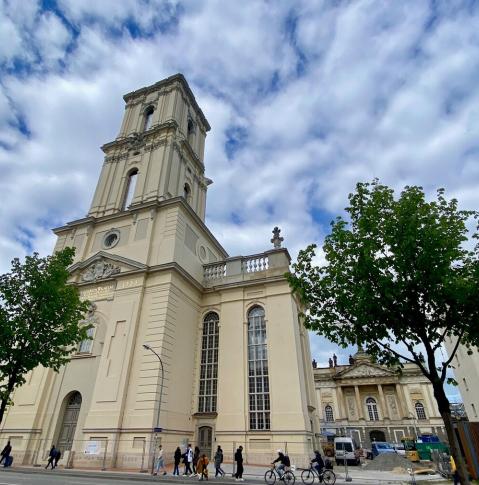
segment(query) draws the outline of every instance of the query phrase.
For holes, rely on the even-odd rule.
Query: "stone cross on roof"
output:
[[[273,232],[273,238],[271,239],[271,243],[273,243],[275,249],[276,248],[281,248],[281,244],[284,239],[284,238],[280,236],[281,228],[280,230],[277,226],[273,228],[272,234]]]

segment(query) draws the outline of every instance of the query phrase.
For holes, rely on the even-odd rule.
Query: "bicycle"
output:
[[[285,485],[294,485],[295,481],[295,476],[290,469],[284,471],[284,472],[281,476],[275,466],[272,466],[270,470],[265,473],[264,478],[267,485],[274,485],[277,478],[281,481],[283,481]]]
[[[312,485],[316,477],[317,477],[320,483],[324,483],[326,485],[334,485],[336,481],[336,475],[332,470],[323,468],[320,474],[314,467],[311,463],[309,469],[304,469],[301,474],[301,479],[304,485]]]

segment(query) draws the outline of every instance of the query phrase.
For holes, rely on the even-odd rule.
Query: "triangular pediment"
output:
[[[69,269],[71,276],[79,283],[84,283],[93,282],[104,279],[113,277],[120,274],[132,271],[144,270],[148,267],[142,263],[120,256],[108,253],[104,251],[100,251],[83,261],[73,264]]]
[[[342,379],[372,377],[377,377],[394,376],[395,372],[384,367],[376,364],[370,363],[357,363],[341,371],[333,377],[336,379]]]

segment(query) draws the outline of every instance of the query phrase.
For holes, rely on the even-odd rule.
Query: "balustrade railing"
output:
[[[251,256],[242,258],[242,271],[245,273],[252,273],[267,270],[269,267],[269,261],[268,256],[262,255],[258,255],[256,256]]]
[[[225,261],[220,263],[217,263],[204,266],[204,280],[209,281],[214,280],[222,278],[226,275],[226,265]]]

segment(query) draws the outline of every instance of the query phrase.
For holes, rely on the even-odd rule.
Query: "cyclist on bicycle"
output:
[[[280,477],[280,481],[282,479],[284,474],[285,470],[291,466],[290,464],[290,460],[288,455],[285,455],[281,449],[279,449],[278,451],[277,449],[278,457],[270,464],[274,465],[274,464],[279,462],[279,464],[276,468]]]
[[[322,457],[319,451],[317,450],[314,451],[315,455],[315,458],[311,460],[311,464],[316,463],[316,465],[314,467],[317,471],[320,477],[325,465]]]

